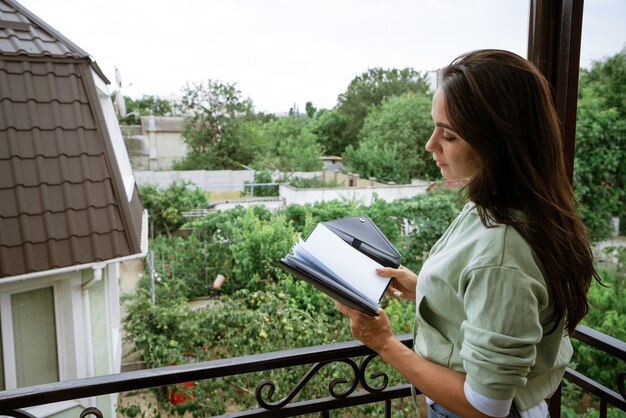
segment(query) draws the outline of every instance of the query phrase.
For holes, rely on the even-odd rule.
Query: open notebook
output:
[[[395,248],[370,219],[365,216],[355,216],[319,223],[304,241],[300,240],[279,263],[282,267],[296,276],[305,280],[334,299],[370,315],[377,315],[380,301],[391,279],[376,275],[375,269],[382,266],[398,268],[402,257]]]

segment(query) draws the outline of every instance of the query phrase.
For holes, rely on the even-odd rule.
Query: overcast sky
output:
[[[526,57],[529,7],[529,0],[203,0],[21,0],[22,4],[89,53],[97,62],[115,89],[115,66],[121,71],[123,94],[137,99],[143,95],[178,96],[182,87],[209,79],[236,84],[244,97],[251,97],[257,111],[286,112],[296,103],[302,111],[307,100],[319,108],[331,108],[354,77],[373,67],[394,68],[412,67],[423,72],[444,66],[460,53],[479,48],[503,48]],[[585,0],[581,65],[613,55],[626,45],[626,0]]]

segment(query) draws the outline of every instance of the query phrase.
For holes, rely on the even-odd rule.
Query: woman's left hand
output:
[[[378,316],[370,316],[360,312],[334,300],[334,303],[342,314],[350,319],[350,328],[353,336],[375,351],[380,353],[388,341],[395,338],[389,319],[383,309],[379,309]]]

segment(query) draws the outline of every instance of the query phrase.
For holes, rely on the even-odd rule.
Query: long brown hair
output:
[[[561,134],[549,84],[536,67],[516,54],[500,50],[479,50],[459,56],[444,70],[442,88],[445,94],[445,107],[451,127],[478,152],[482,166],[467,186],[468,196],[477,206],[481,220],[487,228],[495,223],[511,225],[516,228],[532,248],[542,265],[554,308],[552,319],[555,327],[564,317],[566,330],[571,334],[588,310],[587,292],[593,277],[599,279],[593,264],[593,257],[586,229],[577,213],[574,193],[565,169]],[[521,209],[523,217],[516,215]]]

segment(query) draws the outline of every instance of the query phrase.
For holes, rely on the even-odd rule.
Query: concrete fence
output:
[[[203,191],[222,192],[244,192],[244,182],[253,183],[255,170],[192,170],[190,171],[134,171],[136,181],[139,186],[150,184],[162,188],[168,188],[174,181],[181,180],[190,181]],[[292,177],[311,178],[320,175],[320,172],[297,172],[288,174]],[[272,174],[273,180],[277,180],[283,177],[283,173],[276,172]]]
[[[356,174],[344,174],[337,171],[325,170],[321,172],[307,172],[289,173],[291,177],[311,178],[321,176],[326,182],[333,181],[344,187],[316,188],[299,189],[286,184],[279,184],[279,196],[274,198],[220,198],[212,199],[211,206],[215,209],[223,210],[239,205],[248,206],[254,204],[264,204],[272,209],[276,209],[290,204],[303,204],[336,200],[355,202],[359,204],[367,205],[371,204],[374,194],[383,200],[390,201],[403,198],[409,198],[426,192],[431,183],[426,181],[414,180],[412,184],[405,185],[387,184],[380,183],[373,179],[362,179]],[[244,192],[245,182],[253,183],[254,177],[254,170],[227,170],[205,171],[135,171],[135,177],[139,186],[149,184],[165,189],[177,180],[184,180],[192,182],[204,191],[217,192]],[[283,178],[283,173],[274,173],[271,177],[275,180]]]
[[[224,192],[229,191],[240,192],[244,190],[243,186],[244,182],[253,182],[254,176],[254,171],[248,170],[217,170],[212,171],[196,170],[192,171],[135,171],[134,173],[138,186],[149,184],[162,188],[168,188],[173,182],[182,180],[191,182],[203,191],[217,191]]]
[[[351,173],[342,173],[338,170],[330,171],[332,170],[324,170],[322,173],[322,177],[325,182],[334,182],[339,185],[342,185],[346,187],[363,187],[382,186],[385,184],[379,182],[374,178],[362,179],[359,174]]]
[[[284,205],[295,204],[302,204],[336,200],[355,202],[367,206],[371,204],[374,194],[386,201],[392,201],[403,198],[408,198],[425,193],[431,182],[422,181],[418,181],[414,184],[406,185],[383,185],[360,187],[345,187],[329,188],[307,189],[299,189],[286,185],[279,185],[279,197],[284,200]]]

